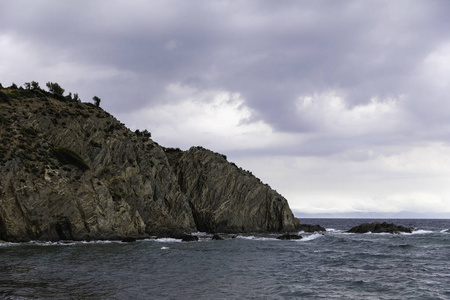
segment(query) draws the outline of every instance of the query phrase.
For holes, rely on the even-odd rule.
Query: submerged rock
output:
[[[282,235],[278,237],[277,238],[277,239],[282,240],[293,240],[302,239],[302,236],[295,234],[286,234]]]
[[[211,239],[214,240],[224,240],[224,238],[217,234],[214,234]]]
[[[198,241],[200,239],[196,236],[187,234],[180,234],[178,235],[172,235],[171,238],[180,239],[184,242]]]
[[[392,223],[383,222],[383,223],[378,222],[375,222],[371,223],[364,223],[357,226],[353,227],[346,232],[353,233],[366,233],[370,232],[375,233],[391,233],[391,234],[403,232],[407,233],[411,233],[413,230],[413,228],[403,227],[405,226],[396,225]]]

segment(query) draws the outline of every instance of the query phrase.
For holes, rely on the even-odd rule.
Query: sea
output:
[[[136,242],[104,241],[76,242],[70,241],[52,242],[0,243],[0,299],[421,299],[450,299],[450,220],[410,219],[385,220],[377,219],[301,219],[304,224],[320,224],[328,230],[323,233],[300,233],[302,240],[278,240],[274,234],[247,234],[223,235],[225,240],[214,240],[206,233],[195,233],[199,238],[199,242],[184,242],[169,238],[140,240]],[[345,231],[356,225],[375,221],[384,221],[418,229],[411,234],[350,234]]]

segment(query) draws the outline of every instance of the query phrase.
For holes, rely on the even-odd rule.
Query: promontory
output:
[[[133,132],[100,107],[100,99],[94,96],[95,104],[81,102],[76,94],[64,96],[59,89],[42,90],[36,82],[20,87],[13,85],[7,88],[0,87],[0,240],[19,242],[33,240],[79,240],[141,238],[199,231],[231,233],[244,232],[288,232],[300,227],[285,198],[250,173],[227,161],[225,156],[200,147],[193,147],[186,151],[163,147],[154,141],[147,130]]]

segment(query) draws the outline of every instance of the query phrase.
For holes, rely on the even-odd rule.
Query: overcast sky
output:
[[[395,212],[404,210],[416,212],[450,212],[450,17],[450,1],[333,1],[169,1],[115,1],[111,0],[69,1],[0,0],[0,83],[7,87],[13,82],[19,85],[34,80],[44,87],[47,81],[58,82],[67,92],[78,93],[82,101],[91,102],[94,94],[102,99],[101,106],[132,129],[148,129],[155,141],[164,146],[186,149],[199,145],[227,155],[229,160],[249,170],[287,198],[292,210],[304,212]]]

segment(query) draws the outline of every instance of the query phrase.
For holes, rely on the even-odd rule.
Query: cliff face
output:
[[[214,232],[231,232],[258,231],[263,232],[272,231],[291,231],[295,229],[295,220],[286,200],[279,194],[250,173],[239,168],[235,165],[227,161],[225,156],[200,147],[192,147],[189,151],[176,153],[176,150],[168,154],[182,192],[187,195],[189,203],[192,209],[195,222],[199,231]]]
[[[47,92],[39,91],[0,89],[0,222],[0,239],[12,241],[72,239],[76,240],[95,239],[118,239],[126,237],[140,237],[177,232],[208,231],[271,231],[290,230],[294,225],[292,214],[285,199],[253,177],[227,162],[221,156],[199,148],[169,156],[171,167],[163,148],[149,138],[147,134],[133,133],[113,117],[95,105],[50,96]]]

